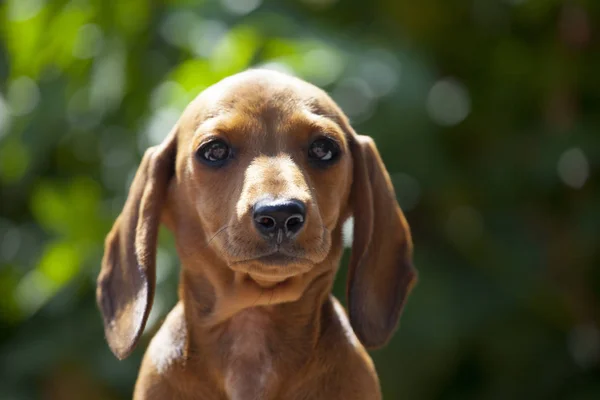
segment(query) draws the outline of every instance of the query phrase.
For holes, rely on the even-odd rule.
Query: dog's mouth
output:
[[[313,262],[309,259],[293,253],[280,249],[263,254],[257,256],[239,260],[236,260],[230,263],[231,268],[241,264],[247,264],[260,265],[269,269],[271,268],[284,269],[295,265],[308,264],[313,264]]]
[[[262,287],[271,287],[275,285],[280,284],[288,279],[306,272],[311,268],[313,264],[309,259],[293,255],[280,251],[275,251],[270,253],[253,258],[233,262],[228,266],[235,271],[247,274]]]
[[[309,260],[299,257],[287,254],[283,252],[279,251],[274,252],[257,258],[255,260],[267,266],[275,266],[284,267],[293,264],[301,263],[305,263],[309,262]]]

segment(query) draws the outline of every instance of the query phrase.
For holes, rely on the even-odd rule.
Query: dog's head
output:
[[[367,347],[381,346],[389,339],[397,323],[405,299],[416,274],[412,267],[412,246],[409,228],[397,203],[392,185],[372,140],[354,132],[343,113],[324,91],[299,79],[275,72],[252,70],[228,78],[205,90],[189,105],[176,125],[161,145],[148,149],[133,181],[124,209],[107,238],[97,294],[109,345],[118,358],[124,358],[132,351],[143,329],[152,304],[155,282],[155,262],[157,235],[161,220],[174,232],[179,253],[185,268],[212,268],[215,276],[240,275],[246,277],[247,284],[267,288],[278,286],[285,290],[285,283],[303,278],[302,292],[323,267],[335,272],[341,251],[341,226],[351,214],[354,218],[354,234],[347,289],[350,321],[359,339]]]

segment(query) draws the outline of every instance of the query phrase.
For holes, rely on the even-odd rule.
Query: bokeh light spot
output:
[[[28,315],[32,314],[51,297],[54,292],[51,281],[38,270],[35,269],[31,271],[21,279],[16,287],[14,292],[15,300],[23,314]]]
[[[583,151],[579,148],[573,148],[565,151],[560,157],[557,166],[557,171],[560,178],[566,185],[576,189],[579,189],[583,187],[588,179],[589,175],[589,163]]]
[[[45,4],[45,0],[8,0],[7,5],[7,19],[10,21],[25,21],[34,17],[39,13]]]
[[[218,43],[213,51],[210,63],[213,71],[223,77],[241,71],[249,66],[258,48],[261,43],[261,39],[258,31],[250,26],[241,26],[237,28],[229,31]]]
[[[369,85],[376,96],[381,97],[386,95],[393,91],[398,85],[401,73],[401,65],[397,62],[389,62],[388,60],[393,58],[392,54],[382,51],[371,51],[368,56],[363,59],[359,66],[359,74]]]
[[[80,59],[89,59],[99,54],[102,49],[103,41],[103,32],[96,24],[87,24],[79,28],[79,29],[73,49],[73,56]]]
[[[181,47],[186,47],[189,43],[190,32],[198,25],[198,17],[193,13],[189,11],[176,11],[167,15],[160,27],[160,32],[165,41],[174,46]]]
[[[179,110],[171,108],[163,108],[152,114],[146,126],[145,135],[140,135],[140,140],[139,147],[142,152],[147,148],[161,143],[163,140],[171,130],[179,118],[180,114]]]
[[[7,94],[7,100],[9,105],[9,109],[13,116],[23,116],[32,112],[39,102],[40,98],[39,90],[37,84],[30,78],[25,76],[21,76],[9,83]]]
[[[4,98],[0,92],[0,140],[7,133],[10,125],[10,112],[7,104]]]
[[[224,37],[228,30],[226,25],[223,22],[215,20],[204,20],[199,23],[194,24],[189,32],[188,39],[188,44],[191,50],[198,56],[206,58],[210,57],[217,43]]]
[[[95,60],[92,75],[92,79],[90,87],[90,105],[101,115],[106,111],[119,105],[124,94],[124,90],[126,83],[126,76],[125,72],[127,60],[127,57],[124,45],[120,40],[116,39],[110,41],[110,51]]]
[[[366,119],[370,116],[373,111],[375,105],[373,92],[367,83],[363,79],[357,78],[349,78],[340,82],[333,92],[332,96],[346,114],[356,122]]]
[[[79,270],[81,262],[80,254],[77,248],[66,242],[50,243],[46,249],[37,268],[33,270],[23,277],[17,286],[15,292],[15,299],[22,312],[30,315],[36,311],[50,299],[55,293],[72,279]]]
[[[177,107],[184,100],[187,104],[188,97],[187,93],[183,87],[177,82],[169,80],[162,83],[157,87],[154,90],[151,96],[150,103],[153,110],[158,110],[172,106]],[[182,110],[185,104],[180,106]]]
[[[310,72],[310,77],[307,76],[314,84],[322,86],[329,85],[339,78],[345,66],[342,59],[334,50],[323,47],[319,47],[308,51],[304,56],[304,64],[303,69]]]
[[[442,126],[451,126],[456,125],[463,121],[469,115],[471,108],[471,101],[466,88],[461,83],[454,79],[450,78],[441,80],[435,83],[428,94],[427,101],[427,111],[434,122]]]
[[[77,248],[66,242],[64,243],[57,243],[50,246],[47,249],[38,268],[47,278],[51,280],[54,286],[60,287],[67,283],[78,272],[81,262],[80,255]]]

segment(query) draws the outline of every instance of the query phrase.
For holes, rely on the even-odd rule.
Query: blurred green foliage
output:
[[[0,6],[0,399],[117,399],[130,397],[145,342],[128,361],[117,362],[104,342],[102,324],[94,302],[94,289],[105,236],[124,202],[126,191],[144,148],[161,141],[187,102],[204,88],[230,74],[258,65],[287,70],[327,89],[348,114],[357,130],[375,137],[413,231],[420,278],[392,344],[374,354],[386,399],[600,399],[600,187],[597,178],[600,167],[600,2],[593,0],[371,0],[263,0],[180,1],[170,0],[5,0]],[[175,301],[178,265],[169,234],[162,231],[158,263],[158,292],[148,329],[151,333]],[[343,268],[335,292],[343,299]]]

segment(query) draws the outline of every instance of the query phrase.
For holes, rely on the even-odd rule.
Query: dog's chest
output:
[[[269,387],[273,382],[275,378],[272,355],[268,347],[266,333],[270,323],[268,316],[261,309],[252,309],[242,311],[231,319],[226,335],[229,346],[226,362],[225,387],[228,397],[232,400],[247,400],[262,399],[266,397]]]

